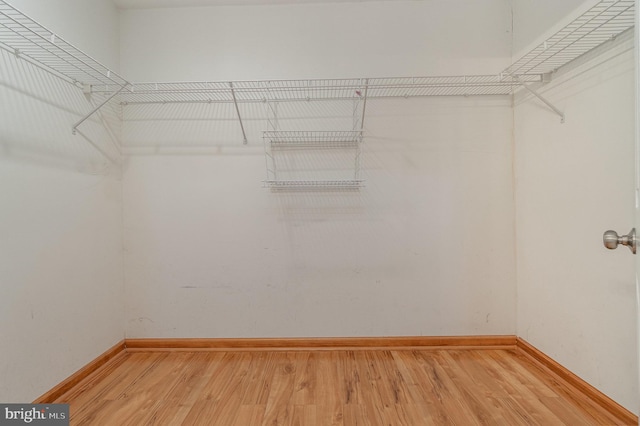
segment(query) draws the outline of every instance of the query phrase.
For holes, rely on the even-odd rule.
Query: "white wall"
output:
[[[241,105],[250,144],[242,146],[234,108],[214,105],[192,106],[126,107],[124,129],[128,158],[124,175],[126,310],[128,337],[238,337],[510,334],[515,333],[514,204],[512,188],[511,101],[505,97],[373,101],[368,103],[363,175],[368,185],[359,192],[319,192],[273,193],[261,186],[266,174],[260,130],[267,130],[265,105]],[[122,11],[122,70],[132,80],[244,79],[450,74],[495,72],[508,64],[510,51],[510,10],[506,1],[483,2],[380,2],[274,6],[133,10]],[[343,130],[351,127],[350,103],[312,102],[280,106],[280,129]]]
[[[514,62],[571,22],[577,17],[599,2],[601,0],[511,0],[513,16],[513,50]]]
[[[164,154],[161,146],[156,153],[129,157],[124,176],[127,337],[259,337],[506,334],[515,332],[514,237],[511,154],[511,111],[509,99],[444,99],[381,101],[370,103],[364,154],[366,187],[357,192],[317,192],[273,193],[262,187],[266,167],[261,145],[243,147],[238,139],[231,141],[234,145],[200,150],[200,155],[173,147]]]
[[[2,51],[0,55],[0,239],[0,276],[2,291],[0,299],[0,402],[26,402],[35,399],[123,338],[122,219],[121,183],[117,170],[82,137],[71,135],[71,125],[92,107],[78,89]],[[112,67],[117,67],[117,12],[110,1],[41,1],[13,0],[13,4],[65,37],[73,40]],[[110,155],[116,155],[101,125],[91,119],[82,129],[88,139]]]
[[[554,82],[539,91],[566,114],[566,122],[561,125],[559,117],[534,98],[518,98],[515,106],[518,317],[518,334],[538,348],[630,410],[637,413],[638,390],[637,383],[638,372],[634,267],[634,258],[627,248],[621,246],[615,253],[602,246],[602,233],[609,228],[625,234],[634,225],[634,121],[635,117],[633,40],[619,40],[615,49],[606,54],[607,62],[592,58],[555,76]]]
[[[429,0],[425,1],[393,1],[257,6],[230,6],[207,8],[190,8],[123,10],[121,22],[121,46],[122,72],[133,81],[196,81],[260,79],[331,78],[475,74],[497,74],[509,64],[511,17],[508,0],[470,1]]]

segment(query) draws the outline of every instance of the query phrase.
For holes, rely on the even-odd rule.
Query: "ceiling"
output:
[[[117,7],[126,9],[135,8],[151,8],[174,7],[212,6],[248,5],[265,5],[288,4],[313,3],[348,3],[355,2],[376,1],[374,0],[113,0]]]

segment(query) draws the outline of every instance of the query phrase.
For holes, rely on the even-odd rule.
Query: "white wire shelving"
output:
[[[264,140],[269,142],[273,147],[354,147],[362,141],[363,131],[275,131],[264,131],[263,136]]]
[[[129,83],[122,77],[34,20],[30,18],[3,0],[0,0],[0,47],[63,79],[80,87],[101,85],[113,91],[125,86]]]
[[[282,101],[345,100],[366,96],[370,98],[444,96],[508,95],[523,85],[542,81],[542,75],[558,68],[634,26],[634,0],[603,0],[497,75],[365,78],[215,82],[167,82],[131,83],[9,4],[6,0],[0,0],[0,47],[86,90],[108,96],[118,93],[117,99],[122,105],[155,103],[272,102]]]
[[[364,123],[366,99],[439,96],[470,96],[509,95],[521,89],[528,90],[564,119],[564,114],[535,91],[533,84],[547,82],[549,74],[628,30],[634,26],[634,0],[602,0],[500,73],[495,75],[443,76],[292,80],[193,82],[165,82],[131,83],[40,24],[13,7],[6,0],[0,0],[0,48],[81,88],[86,93],[94,95],[97,106],[73,126],[74,133],[80,125],[109,102],[116,102],[122,106],[142,104],[191,103],[234,103],[245,142],[246,136],[238,104],[262,102],[267,103],[327,100],[341,100],[362,101],[363,111],[360,123]]]
[[[539,75],[550,73],[571,62],[591,50],[616,37],[634,26],[635,16],[635,0],[603,0],[598,3],[505,69],[502,74],[514,76]]]
[[[119,96],[121,105],[180,103],[278,102],[328,100],[349,100],[365,97],[372,98],[444,96],[508,95],[523,82],[506,75],[472,75],[465,76],[409,77],[329,79],[214,82],[135,83]],[[115,88],[110,86],[95,86],[92,91],[99,93],[112,93]],[[524,82],[540,82],[541,78],[535,75],[523,76]]]
[[[358,190],[364,186],[364,180],[290,180],[284,181],[266,180],[265,185],[274,191],[290,191],[325,190]]]
[[[5,1],[0,0],[0,48],[9,52],[39,68],[76,86],[86,93],[91,93],[96,86],[110,89],[100,98],[100,103],[84,117],[73,126],[74,135],[79,126],[129,85],[128,81],[67,41],[18,10]]]
[[[556,71],[633,28],[635,24],[635,0],[602,0],[591,8],[565,26],[505,69],[502,74],[510,76],[516,81],[524,83],[526,77],[531,75],[540,76],[545,84]],[[539,99],[561,118],[561,123],[565,122],[565,116],[563,112],[529,85],[523,83],[520,87]]]
[[[96,93],[107,99],[114,96],[121,105],[179,103],[227,103],[332,100],[351,100],[366,96],[370,99],[396,97],[508,95],[528,83],[542,82],[542,75],[555,70],[632,27],[634,23],[634,0],[603,0],[497,75],[366,78],[213,82],[169,82],[131,83],[119,75],[10,5],[6,0],[0,0],[0,47],[92,93]]]
[[[361,145],[363,138],[363,131],[263,131],[267,176],[264,185],[276,191],[281,190],[293,191],[300,190],[354,190],[363,186],[365,181],[360,178],[361,158]]]

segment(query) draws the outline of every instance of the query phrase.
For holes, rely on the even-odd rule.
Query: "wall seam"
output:
[[[519,264],[518,253],[518,215],[517,190],[516,149],[515,107],[515,93],[511,93],[511,157],[513,212],[513,236],[514,274],[515,300],[514,313],[515,317],[514,332],[515,336],[520,336],[519,317],[519,306],[520,302],[519,295],[519,279],[518,268]],[[510,43],[510,62],[514,63],[514,1],[510,0],[510,16],[511,18],[510,33],[511,38]]]

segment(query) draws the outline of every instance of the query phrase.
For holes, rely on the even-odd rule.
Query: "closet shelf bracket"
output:
[[[233,82],[229,82],[229,84],[235,108],[239,122],[243,136],[243,144],[245,145],[248,143],[245,130],[240,112],[235,92],[233,84]]]
[[[128,83],[119,88],[119,89],[109,96],[105,100],[95,107],[92,111],[87,114],[80,120],[73,125],[72,132],[73,135],[76,135],[79,126],[83,123],[110,101],[128,87],[131,85]]]
[[[366,107],[368,96],[369,80],[368,77],[365,81],[364,93],[362,111],[362,115],[360,125],[360,131],[364,131],[364,126],[366,110]]]
[[[561,123],[565,123],[565,114],[547,99],[541,95],[535,90],[531,88],[522,82],[517,75],[510,75],[514,80],[520,83],[521,87],[522,87],[541,101],[546,105],[556,114],[561,118]]]

